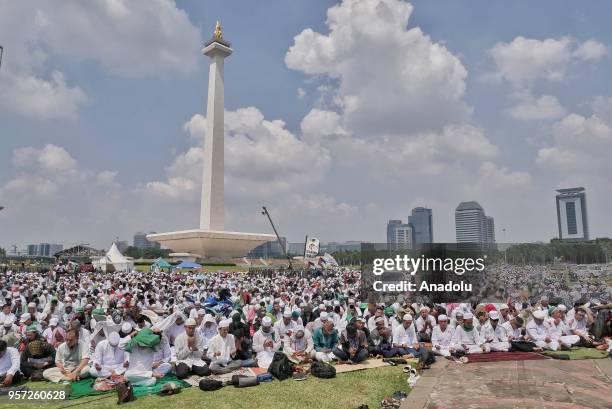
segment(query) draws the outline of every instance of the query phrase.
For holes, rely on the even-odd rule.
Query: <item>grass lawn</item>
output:
[[[248,388],[238,388],[228,386],[216,391],[204,392],[195,387],[183,389],[180,394],[169,397],[148,396],[137,398],[134,402],[126,404],[125,408],[154,408],[163,407],[168,409],[177,408],[181,409],[207,407],[218,409],[352,409],[366,403],[371,409],[378,408],[381,400],[396,391],[408,392],[407,377],[402,371],[402,366],[385,367],[339,374],[334,379],[319,379],[309,375],[305,381],[286,380],[281,382],[275,381]],[[61,408],[69,406],[87,408],[101,408],[116,407],[116,393],[53,403],[29,402],[21,401],[20,403],[8,402],[5,397],[0,398],[0,408]],[[27,384],[32,389],[48,389],[61,386],[38,382]]]

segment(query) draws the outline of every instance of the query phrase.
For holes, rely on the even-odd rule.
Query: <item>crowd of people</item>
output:
[[[368,303],[359,299],[360,271],[336,268],[321,272],[304,271],[294,272],[277,271],[260,274],[218,272],[202,274],[166,272],[101,272],[66,274],[61,266],[47,272],[7,271],[0,276],[0,385],[9,386],[25,379],[69,382],[88,377],[113,380],[122,378],[136,385],[151,385],[170,372],[180,379],[196,375],[226,374],[243,367],[269,367],[276,353],[281,352],[295,365],[315,361],[357,364],[371,357],[428,357],[432,354],[457,359],[463,355],[514,350],[555,350],[578,346],[610,350],[611,326],[609,299],[598,300],[597,304],[583,300],[567,306],[544,295],[535,300],[507,298],[503,304],[475,301],[471,303],[424,305],[402,296],[401,301],[385,304]]]

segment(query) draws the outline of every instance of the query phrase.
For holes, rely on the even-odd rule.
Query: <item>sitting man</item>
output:
[[[538,348],[546,349],[556,351],[559,347],[558,341],[553,338],[549,326],[544,324],[547,314],[542,310],[536,310],[532,313],[533,319],[526,325],[526,333],[529,340],[535,343]]]
[[[89,352],[89,346],[82,341],[79,341],[76,331],[72,329],[66,333],[66,339],[64,343],[60,344],[57,350],[55,358],[55,367],[45,369],[42,376],[49,381],[56,382],[76,381],[88,377],[90,368],[88,365],[90,359]]]
[[[593,324],[594,320],[592,314],[583,307],[578,307],[575,311],[574,317],[568,320],[568,324],[571,334],[579,337],[578,346],[593,348],[603,344],[593,338],[589,333],[589,327]]]
[[[398,353],[397,349],[392,347],[392,343],[393,335],[391,329],[386,326],[384,317],[379,316],[375,318],[375,328],[370,332],[372,343],[370,349],[372,356],[381,355],[387,358],[397,355]]]
[[[258,365],[263,368],[268,368],[272,361],[275,352],[279,350],[281,345],[281,341],[278,337],[277,333],[273,330],[272,324],[272,320],[268,315],[261,320],[261,326],[253,336],[253,351],[257,353],[257,357]]]
[[[418,357],[424,353],[425,353],[425,348],[420,345],[413,323],[413,318],[411,314],[405,313],[402,318],[402,324],[397,326],[393,332],[393,348],[397,349],[399,355],[409,355],[412,357]]]
[[[508,342],[517,341],[521,341],[525,339],[522,335],[522,326],[524,322],[520,315],[512,318],[508,321],[502,324],[502,327],[505,329]]]
[[[177,360],[176,373],[177,378],[184,379],[193,374],[200,376],[205,376],[210,375],[210,370],[205,362],[203,361],[204,341],[200,332],[196,330],[197,323],[192,317],[186,320],[184,325],[185,331],[176,337],[175,342],[175,347]]]
[[[154,368],[156,352],[160,345],[162,336],[159,328],[145,328],[139,331],[135,331],[120,339],[119,343],[119,347],[129,354],[128,359],[129,364],[124,374],[125,378],[131,382],[135,386],[153,386],[159,378],[163,378],[171,368],[170,363],[163,363]]]
[[[218,329],[219,333],[210,340],[208,347],[208,357],[211,361],[210,366],[210,371],[214,374],[226,374],[244,366],[252,366],[256,362],[253,360],[242,360],[236,359],[236,349],[235,340],[232,334],[229,334],[229,327],[232,321],[229,319],[225,319],[218,324]]]
[[[449,357],[454,350],[452,347],[451,342],[455,329],[448,325],[448,317],[441,313],[438,317],[438,325],[434,326],[431,336],[432,348],[432,352],[437,355]]]
[[[32,380],[43,380],[42,376],[44,369],[51,367],[55,360],[55,350],[44,338],[39,335],[36,325],[31,325],[26,330],[26,344],[21,356],[21,371],[26,378],[32,378]]]
[[[421,342],[431,342],[431,335],[433,327],[436,325],[436,321],[434,317],[430,315],[430,308],[424,305],[420,310],[419,316],[415,322],[418,340]]]
[[[551,317],[548,321],[544,321],[546,325],[548,325],[551,336],[554,340],[558,341],[561,349],[567,349],[580,341],[580,337],[573,334],[571,329],[562,319],[562,311],[560,307],[565,307],[561,305],[552,310]]]
[[[303,327],[298,325],[293,330],[291,336],[286,336],[284,339],[283,351],[287,356],[289,360],[297,364],[303,363],[308,361],[315,356],[314,345],[312,336],[308,330]]]
[[[0,386],[7,387],[19,383],[21,380],[22,376],[19,370],[20,364],[20,357],[17,349],[7,345],[6,341],[0,339]]]
[[[462,352],[468,354],[473,354],[477,353],[490,352],[490,348],[481,341],[478,331],[473,325],[473,320],[474,316],[471,312],[463,313],[463,319],[460,325],[457,326],[453,335],[451,342],[452,348],[456,351]]]
[[[500,315],[498,311],[493,310],[489,314],[489,321],[481,327],[481,342],[488,344],[490,351],[507,352],[510,348],[510,343],[508,342],[505,328],[499,324]]]
[[[108,339],[102,340],[96,345],[93,358],[93,365],[90,371],[90,376],[101,378],[112,377],[116,375],[122,375],[126,370],[129,365],[126,353],[118,347],[120,339],[119,333],[113,331],[108,335]]]
[[[333,321],[329,319],[326,319],[322,327],[315,329],[313,336],[313,341],[315,352],[315,357],[316,361],[329,362],[335,357],[332,351],[335,348],[338,342],[338,333],[334,326]]]
[[[357,364],[368,358],[368,345],[365,334],[362,330],[357,329],[354,323],[349,323],[346,328],[341,334],[339,346],[336,346],[333,350],[333,354],[337,357],[339,361],[351,364]]]

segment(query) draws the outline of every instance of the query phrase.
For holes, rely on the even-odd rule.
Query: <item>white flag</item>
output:
[[[305,248],[305,252],[304,257],[307,259],[312,258],[317,256],[319,252],[319,239],[318,239],[314,237],[310,237],[306,239]]]

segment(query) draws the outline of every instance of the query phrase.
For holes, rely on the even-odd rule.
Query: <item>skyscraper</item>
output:
[[[556,198],[557,217],[559,234],[560,240],[589,240],[589,230],[587,214],[586,195],[584,187],[576,187],[578,188],[559,189]]]
[[[412,249],[414,244],[413,241],[413,228],[409,224],[405,224],[400,220],[389,220],[387,227],[387,241],[389,250],[406,249]]]
[[[495,241],[494,222],[494,218],[486,216],[484,210],[477,201],[470,201],[468,202],[461,202],[457,207],[455,211],[456,235],[456,243],[470,243],[477,244],[481,247],[486,248],[494,246]]]
[[[410,217],[408,215],[408,224],[413,228],[413,240],[415,245],[426,243],[434,243],[433,232],[432,210],[424,207],[417,207],[412,210]]]
[[[161,244],[147,240],[146,235],[146,234],[141,232],[137,232],[134,236],[133,241],[133,246],[140,249],[156,248],[159,249]],[[155,234],[155,232],[152,232],[148,234]]]

